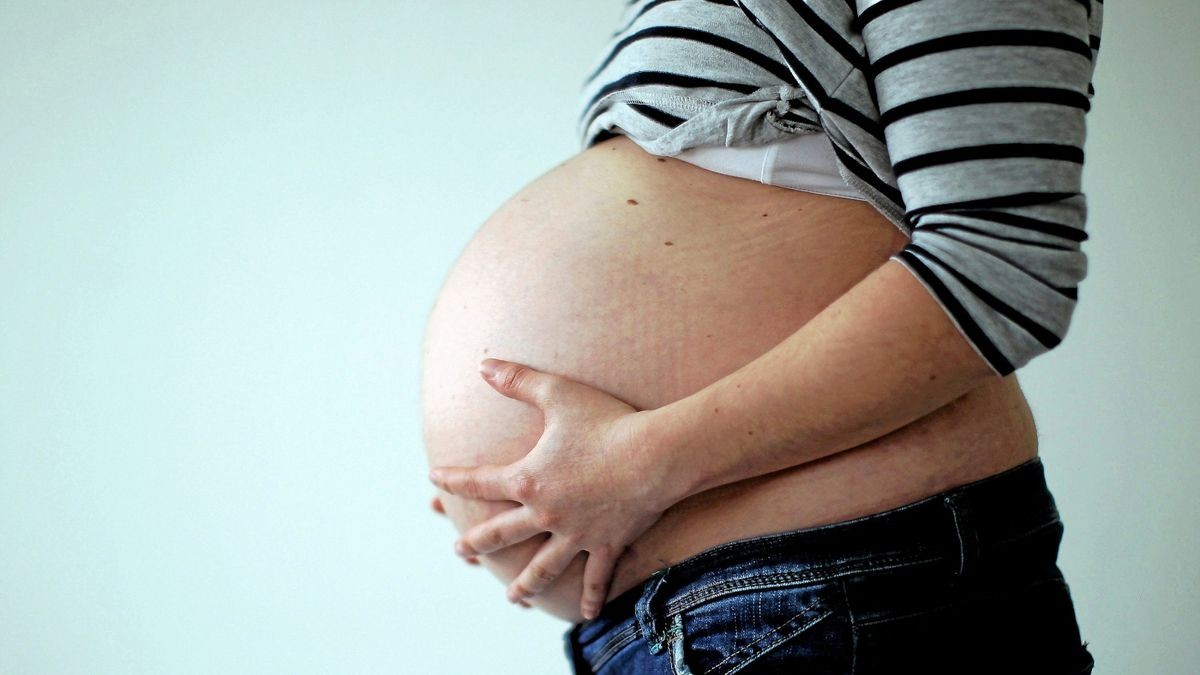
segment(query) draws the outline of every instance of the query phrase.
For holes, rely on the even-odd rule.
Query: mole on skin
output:
[[[626,203],[632,205],[638,205],[638,202],[634,199],[628,199],[627,198]]]

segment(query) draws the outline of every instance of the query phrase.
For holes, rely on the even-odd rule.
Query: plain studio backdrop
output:
[[[618,19],[622,2],[42,2],[0,2],[0,673],[547,673],[567,673],[560,620],[508,604],[499,580],[453,555],[454,528],[431,510],[418,406],[420,342],[425,321],[446,272],[477,227],[516,190],[579,150],[574,127],[578,91]],[[1085,155],[1090,265],[1068,340],[1019,372],[1041,430],[1041,454],[1066,527],[1060,559],[1099,673],[1184,673],[1200,662],[1197,484],[1199,358],[1197,132],[1200,6],[1188,0],[1108,4]]]

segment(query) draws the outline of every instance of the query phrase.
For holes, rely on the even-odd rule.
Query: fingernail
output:
[[[441,475],[440,471],[436,470],[431,470],[428,475],[430,481],[435,484],[439,484],[441,480]]]
[[[486,378],[490,379],[494,376],[499,363],[497,359],[490,358],[488,359],[484,359],[479,365],[480,373]]]
[[[509,588],[506,593],[508,600],[514,604],[519,602],[524,599],[523,594],[519,593],[515,589]]]
[[[454,547],[457,554],[461,556],[472,556],[477,553],[470,547],[460,540],[461,541],[456,541]]]
[[[584,606],[582,614],[585,618],[590,620],[595,618],[597,614],[597,610],[595,606],[590,604]]]

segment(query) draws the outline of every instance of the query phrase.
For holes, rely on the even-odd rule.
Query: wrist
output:
[[[644,477],[650,497],[663,510],[698,492],[699,477],[695,465],[688,453],[688,441],[679,434],[680,427],[675,416],[677,411],[670,406],[635,412],[633,434],[640,475]]]

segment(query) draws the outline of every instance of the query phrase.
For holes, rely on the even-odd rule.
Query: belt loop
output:
[[[974,570],[975,564],[979,556],[979,545],[971,513],[962,494],[956,493],[945,497],[943,502],[951,514],[954,526],[956,540],[958,544],[958,569],[956,573],[957,577],[964,577]]]
[[[648,641],[651,654],[657,654],[663,650],[665,645],[665,636],[659,629],[659,608],[655,602],[671,568],[668,566],[652,574],[646,581],[643,586],[644,591],[635,604],[635,616],[643,637]]]
[[[682,621],[682,611],[674,614],[667,632],[666,642],[670,646],[672,661],[672,671],[674,675],[693,675],[692,671],[685,661],[684,639]]]

